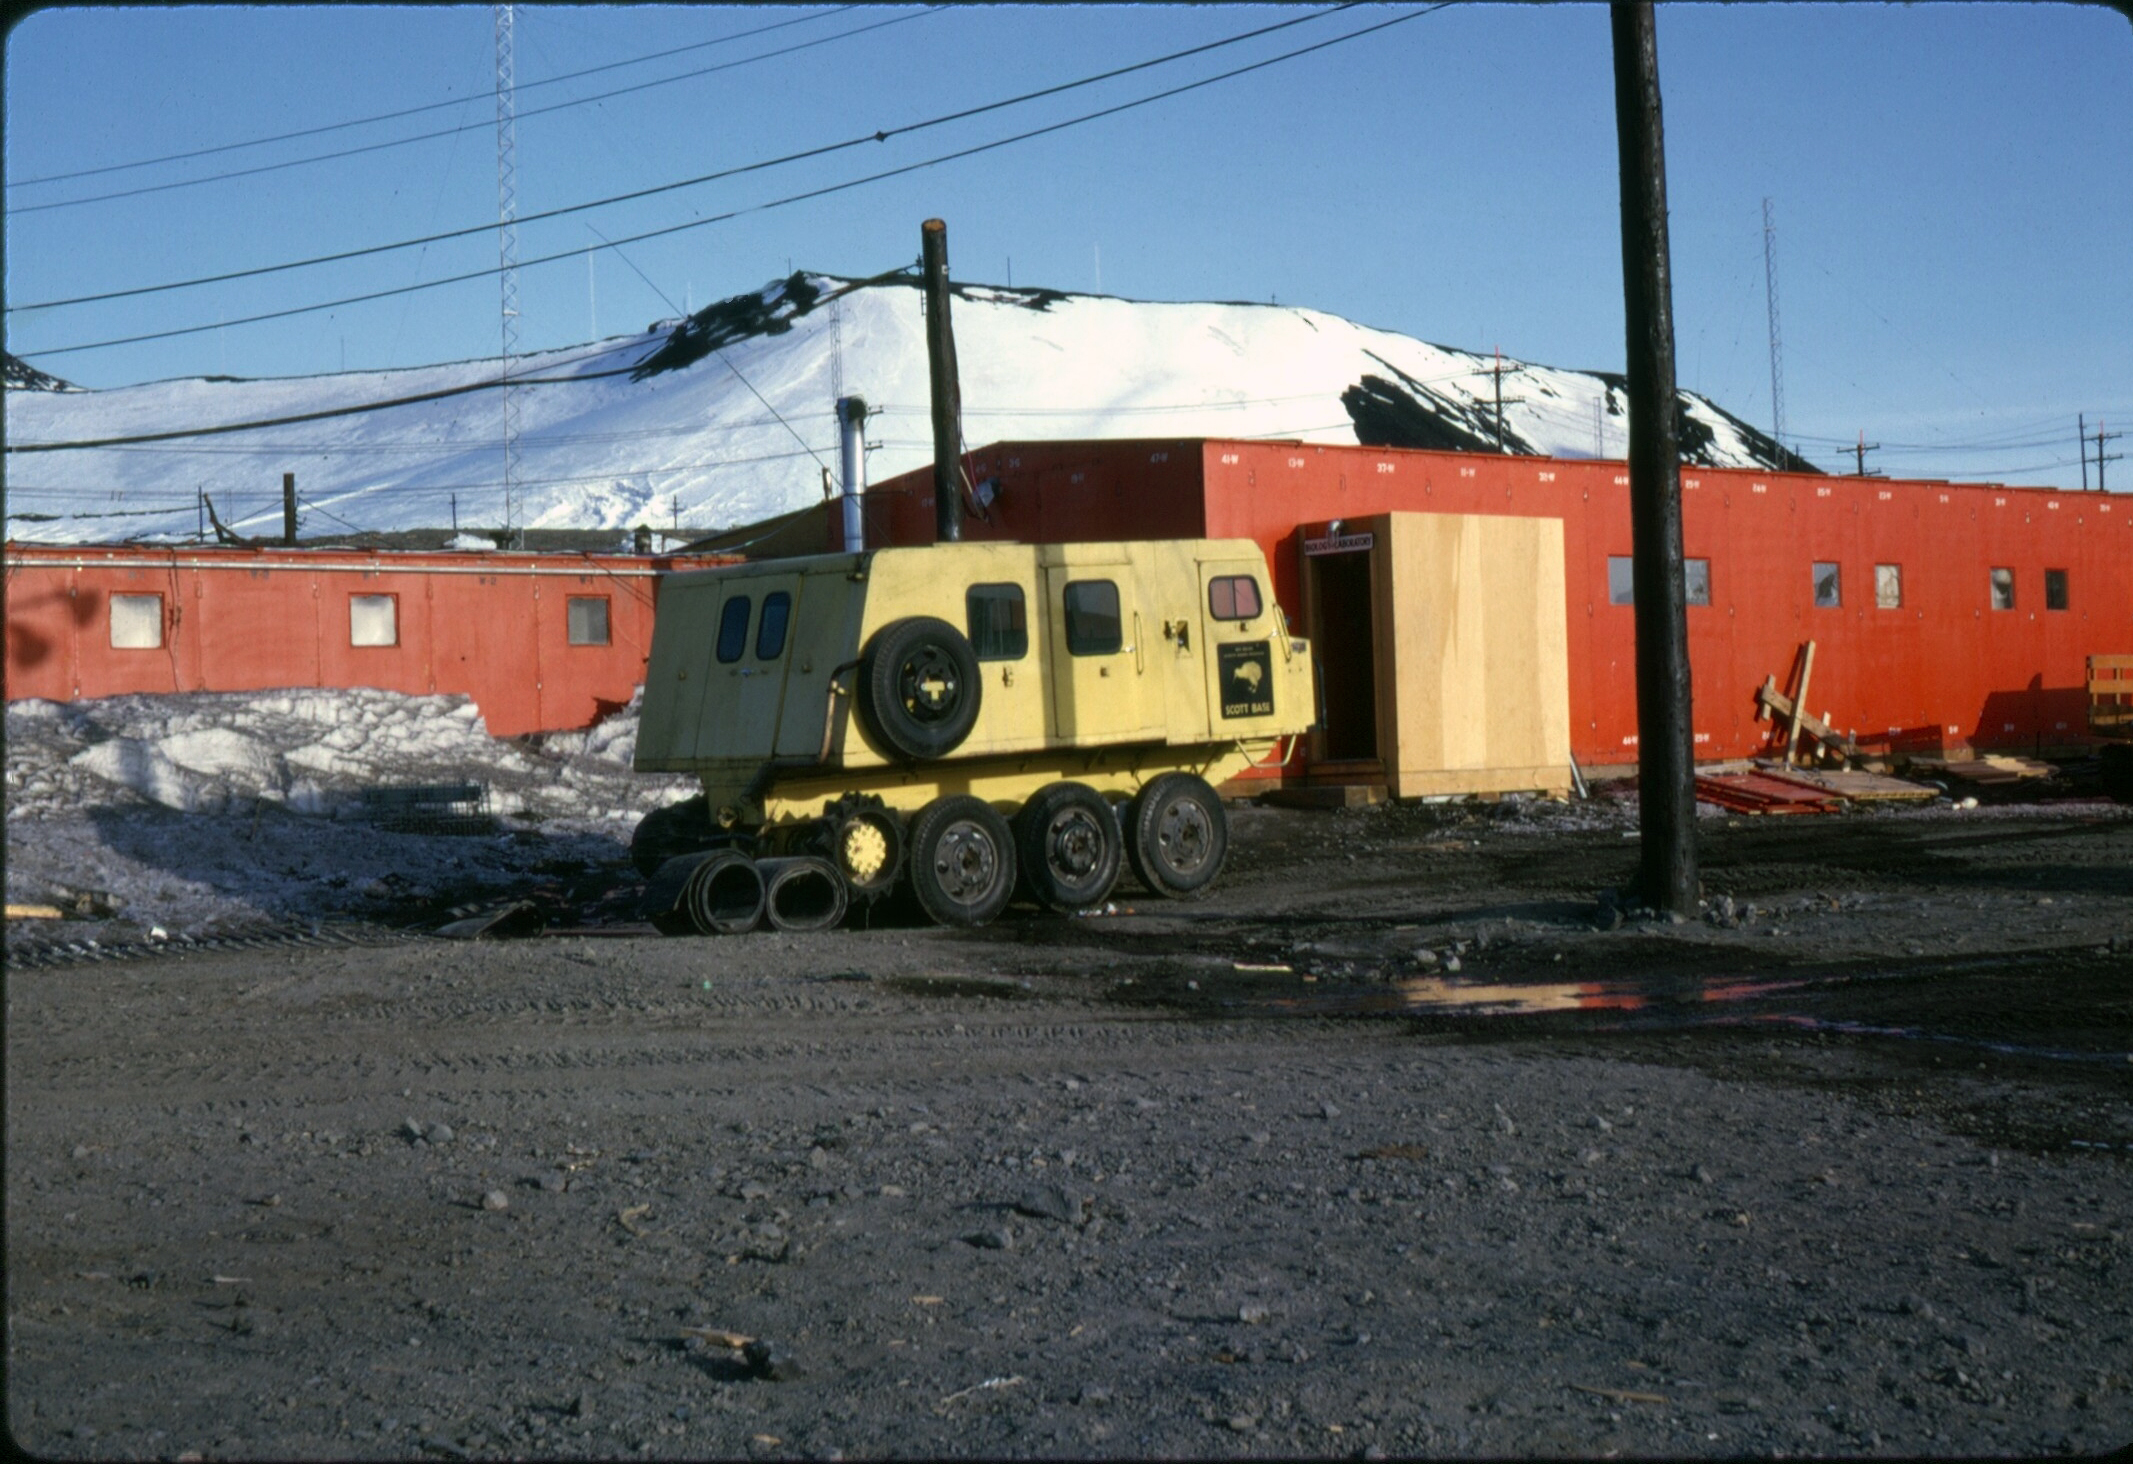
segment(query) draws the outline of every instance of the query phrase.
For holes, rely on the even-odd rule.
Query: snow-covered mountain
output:
[[[411,369],[263,380],[205,377],[85,392],[9,358],[5,390],[9,536],[44,541],[193,538],[201,526],[200,492],[238,533],[280,533],[281,474],[295,472],[306,539],[357,529],[504,525],[622,529],[643,522],[709,530],[768,517],[820,499],[824,469],[837,463],[836,397],[856,394],[870,404],[868,475],[874,481],[927,464],[932,457],[922,296],[912,275],[863,282],[804,272],[632,335],[515,359],[511,392],[520,425],[513,493],[506,504],[500,365],[494,358]],[[1225,436],[1495,451],[1500,369],[1503,443],[1511,452],[1621,458],[1627,449],[1623,378],[1461,352],[1302,307],[1237,303],[1152,303],[1085,294],[958,284],[953,307],[967,441]],[[1682,392],[1685,458],[1698,464],[1813,468],[1705,398]]]

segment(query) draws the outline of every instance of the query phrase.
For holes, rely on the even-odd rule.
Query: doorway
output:
[[[1373,556],[1366,550],[1310,555],[1312,589],[1309,609],[1312,643],[1322,682],[1324,713],[1318,761],[1331,763],[1372,761],[1379,758],[1371,565]]]

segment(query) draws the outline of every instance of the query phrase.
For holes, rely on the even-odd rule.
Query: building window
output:
[[[1813,604],[1819,608],[1832,608],[1841,606],[1841,590],[1839,565],[1834,562],[1813,562],[1812,569]]]
[[[782,652],[789,622],[790,592],[778,591],[766,596],[756,640],[756,658],[761,661],[775,660]]]
[[[1997,610],[2012,610],[2015,603],[2015,588],[2014,571],[2007,567],[1994,567],[1990,570],[1989,587],[1991,609]]]
[[[2044,574],[2045,608],[2049,611],[2066,611],[2069,607],[2068,578],[2067,571],[2063,569],[2045,569]]]
[[[604,596],[591,597],[569,597],[567,601],[568,643],[572,645],[601,646],[610,644],[609,599]]]
[[[1878,609],[1895,609],[1903,607],[1901,567],[1895,564],[1876,564],[1875,569],[1875,602]]]
[[[728,664],[739,661],[745,649],[752,603],[749,597],[736,595],[727,599],[722,607],[715,651],[717,662]]]
[[[1068,651],[1074,655],[1104,655],[1118,652],[1123,645],[1119,595],[1115,583],[1107,580],[1069,582],[1065,587],[1063,600]]]
[[[350,600],[350,645],[357,647],[389,647],[397,645],[397,595],[351,595]]]
[[[1010,584],[975,584],[966,593],[966,622],[975,654],[980,661],[1017,660],[1025,657],[1028,647],[1025,598],[1020,585]]]
[[[1257,618],[1263,610],[1260,590],[1254,576],[1219,576],[1211,579],[1209,586],[1209,604],[1211,616],[1220,621],[1247,621]]]
[[[1711,603],[1710,576],[1710,560],[1702,558],[1685,558],[1683,564],[1683,581],[1685,604],[1695,606],[1707,606]],[[1628,556],[1611,556],[1607,559],[1609,604],[1634,605],[1633,557]]]
[[[159,594],[113,594],[109,603],[109,630],[111,647],[118,649],[159,649],[163,644],[163,596]]]

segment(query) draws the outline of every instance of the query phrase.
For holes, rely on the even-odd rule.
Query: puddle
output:
[[[985,997],[1009,999],[1022,999],[1031,995],[1033,988],[1026,982],[996,978],[922,975],[890,977],[879,981],[882,986],[915,995],[939,997]]]
[[[1782,1026],[1804,1031],[1950,1045],[2011,1057],[2119,1067],[2133,1066],[2133,1052],[2083,1051],[1935,1032],[1921,1028],[1838,1019],[1797,1011],[1740,1010],[1773,997],[1799,998],[1899,973],[1869,972],[1770,979],[1657,976],[1638,981],[1550,981],[1512,982],[1444,976],[1413,977],[1379,986],[1212,994],[1206,1004],[1236,1015],[1357,1016],[1430,1016],[1490,1019],[1589,1013],[1599,1019],[1584,1030],[1641,1032],[1714,1027]],[[1182,983],[1188,991],[1198,992],[1198,983]]]

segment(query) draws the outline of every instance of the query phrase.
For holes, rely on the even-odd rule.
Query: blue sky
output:
[[[2133,23],[2094,5],[1678,5],[1659,8],[1680,380],[1767,430],[1772,416],[1762,200],[1774,209],[1785,437],[1827,468],[1851,464],[1838,442],[1884,443],[1867,465],[1897,474],[2078,485],[2075,416],[2133,427]],[[1169,300],[1275,298],[1447,344],[1575,368],[1619,369],[1624,354],[1609,21],[1604,6],[1461,4],[1265,70],[1006,148],[815,199],[520,273],[521,348],[560,346],[631,329],[799,268],[870,275],[915,258],[920,220],[945,217],[956,277]],[[210,373],[274,377],[494,355],[500,336],[495,278],[270,322],[82,353],[60,348],[413,284],[496,264],[495,232],[338,265],[94,305],[26,310],[26,304],[240,269],[493,221],[497,210],[494,13],[487,7],[195,7],[42,10],[10,31],[6,50],[7,348],[92,388]],[[1306,15],[1306,7],[529,7],[516,14],[518,209],[524,215],[861,136]],[[767,202],[1043,126],[1417,10],[1364,5],[1237,46],[1011,109],[790,166],[520,228],[522,260]],[[36,207],[458,127],[454,134],[345,158],[67,207]],[[182,162],[35,181],[440,102],[454,106]],[[812,41],[809,49],[544,114],[533,109]],[[542,80],[784,22],[785,28],[548,86]],[[2133,456],[2110,467],[2133,487]]]

